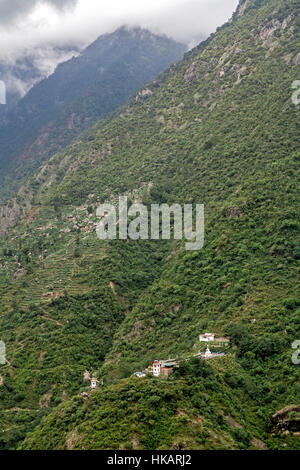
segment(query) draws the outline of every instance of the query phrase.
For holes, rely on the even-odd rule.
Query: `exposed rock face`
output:
[[[281,23],[277,20],[273,20],[269,23],[261,30],[260,35],[260,39],[265,40],[273,36],[274,32],[281,26]]]
[[[201,73],[199,69],[200,67],[201,62],[199,61],[195,61],[187,70],[184,76],[184,78],[187,82],[191,82],[198,79],[200,77]]]
[[[300,432],[300,405],[292,405],[287,407],[286,407],[276,413],[272,417],[273,431],[280,431],[285,433],[290,432]]]
[[[217,67],[218,63],[218,59],[213,59],[209,62],[203,59],[201,59],[194,61],[188,68],[184,76],[185,81],[189,82],[193,82],[199,79],[205,72],[209,72],[213,70]]]
[[[300,53],[299,53],[292,59],[291,64],[294,66],[299,65],[300,63]]]
[[[15,279],[19,279],[20,277],[24,276],[26,272],[24,268],[19,269],[14,275]]]
[[[259,439],[255,438],[253,438],[251,442],[252,445],[257,449],[263,450],[266,449],[266,445]]]
[[[16,201],[13,201],[13,202],[10,208],[9,205],[0,207],[0,234],[3,234],[10,227],[14,226],[16,222],[22,214],[22,209]]]
[[[86,370],[84,373],[84,383],[86,383],[90,381],[91,379],[89,372]]]
[[[137,95],[135,99],[137,100],[135,101],[138,101],[143,98],[146,98],[152,95],[154,93],[148,88],[141,90]]]

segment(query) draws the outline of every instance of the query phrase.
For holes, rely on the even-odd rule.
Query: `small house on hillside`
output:
[[[160,371],[161,375],[165,376],[169,377],[168,376],[172,374],[173,371],[176,364],[171,362],[165,362],[167,363],[162,363],[161,366]]]
[[[148,367],[146,371],[151,374],[155,377],[163,376],[168,377],[173,371],[176,364],[175,362],[161,361],[155,360],[152,366]]]
[[[144,372],[135,372],[134,375],[139,378],[143,378],[147,376],[146,375]]]
[[[199,341],[202,342],[213,342],[215,339],[215,334],[213,333],[206,333],[204,334],[200,334],[199,337]]]
[[[94,389],[98,387],[99,383],[99,382],[96,378],[92,378],[91,381],[91,389]]]

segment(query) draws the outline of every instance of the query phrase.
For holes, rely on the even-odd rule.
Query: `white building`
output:
[[[156,360],[155,360],[153,364],[153,376],[157,376],[156,377],[160,376],[160,361]]]
[[[154,376],[154,377],[165,376],[169,376],[173,371],[177,364],[176,362],[167,361],[163,361],[155,360],[153,364],[146,369],[146,372]]]
[[[98,387],[99,383],[99,382],[96,378],[92,378],[91,381],[91,389],[94,389]]]
[[[199,337],[199,341],[202,342],[213,342],[215,339],[215,334],[211,333],[206,333],[204,334],[200,334]]]

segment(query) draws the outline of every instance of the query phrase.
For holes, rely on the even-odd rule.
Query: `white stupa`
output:
[[[208,344],[206,350],[204,357],[207,358],[213,357],[212,356],[212,354],[210,350]]]

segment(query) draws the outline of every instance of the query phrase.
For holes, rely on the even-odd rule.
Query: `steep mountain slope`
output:
[[[271,418],[280,408],[300,404],[299,368],[291,362],[293,340],[300,339],[299,316],[299,108],[293,104],[291,83],[299,78],[299,6],[296,0],[247,0],[241,4],[233,19],[164,76],[157,89],[155,81],[131,100],[121,112],[105,125],[101,122],[63,152],[51,158],[35,176],[35,187],[25,186],[19,194],[19,204],[26,209],[29,199],[33,208],[2,238],[0,335],[7,344],[7,364],[0,369],[2,418],[6,432],[2,439],[2,447],[13,447],[24,438],[26,431],[37,429],[21,444],[22,448],[243,448],[299,448],[299,438],[292,434],[273,433]],[[146,203],[204,203],[206,208],[205,246],[201,251],[187,252],[180,241],[99,241],[95,235],[96,208],[100,202],[114,201],[123,194]],[[204,371],[202,361],[183,367],[165,382],[150,380],[139,382],[128,377],[157,358],[188,357],[199,350],[198,334],[204,330],[229,335],[231,340],[226,356],[212,360]],[[86,389],[82,376],[86,368],[101,375],[105,385],[85,400],[80,397],[66,399]],[[38,419],[62,401],[60,405],[36,427]]]
[[[186,47],[165,37],[160,37],[140,28],[128,29],[124,27],[111,34],[103,35],[77,57],[59,65],[54,73],[31,89],[21,102],[5,115],[0,126],[0,154],[1,184],[0,197],[4,198],[18,188],[25,177],[31,174],[40,164],[69,143],[78,135],[100,119],[120,106],[145,83],[152,79],[170,64],[181,58]]]

